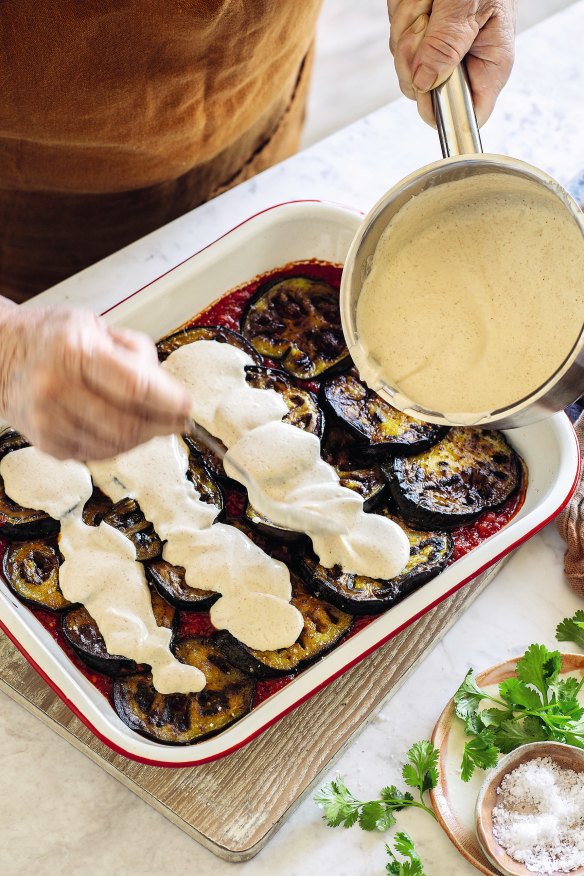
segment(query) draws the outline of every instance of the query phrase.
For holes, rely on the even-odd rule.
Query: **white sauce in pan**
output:
[[[285,403],[274,390],[253,389],[245,380],[245,366],[254,364],[246,353],[230,345],[213,341],[199,341],[175,350],[161,366],[183,382],[191,394],[193,419],[229,448],[223,461],[227,473],[247,486],[251,502],[258,511],[284,528],[307,533],[322,564],[329,568],[338,563],[345,571],[382,579],[390,579],[403,571],[409,557],[409,542],[399,526],[386,518],[364,513],[362,497],[341,485],[334,469],[320,458],[320,441],[313,435],[281,421],[287,410]]]
[[[516,404],[544,385],[569,356],[584,324],[584,239],[581,228],[556,196],[524,180],[496,174],[488,174],[429,188],[404,206],[381,235],[357,305],[357,329],[364,352],[353,351],[362,377],[374,388],[384,382],[400,391],[399,407],[415,404],[445,415],[454,423],[475,423],[490,412]]]

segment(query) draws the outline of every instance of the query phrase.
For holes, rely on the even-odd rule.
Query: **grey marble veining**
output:
[[[304,802],[257,858],[245,864],[231,865],[216,859],[5,696],[0,696],[0,872],[5,876],[54,876],[57,872],[97,876],[153,876],[176,872],[206,876],[225,876],[236,871],[243,876],[305,876],[329,872],[341,876],[371,876],[384,873],[383,837],[325,828],[311,799]],[[260,208],[291,198],[319,197],[366,209],[391,184],[419,165],[439,157],[436,134],[421,124],[412,105],[400,100],[303,153],[168,226],[46,293],[45,302],[72,302],[101,310],[146,283]],[[562,571],[562,544],[554,528],[549,527],[525,545],[346,752],[333,771],[343,773],[356,793],[374,796],[381,786],[399,779],[403,755],[413,741],[428,736],[442,708],[471,664],[479,669],[521,652],[533,640],[553,645],[556,622],[582,605],[565,584]],[[584,167],[584,67],[581,62],[584,27],[584,1],[522,36],[514,76],[483,136],[486,149],[512,154],[542,166],[566,183]],[[398,825],[412,834],[426,863],[427,876],[469,876],[476,871],[462,860],[438,827],[423,813],[401,813]]]

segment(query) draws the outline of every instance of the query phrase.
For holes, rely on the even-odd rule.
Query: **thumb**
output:
[[[469,14],[469,0],[435,0],[425,35],[419,46],[412,63],[413,84],[417,91],[424,93],[441,84],[448,78],[470,49],[479,31],[479,26],[475,17]]]

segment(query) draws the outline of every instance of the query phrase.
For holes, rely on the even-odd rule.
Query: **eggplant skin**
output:
[[[37,540],[11,543],[5,552],[2,565],[3,576],[10,589],[21,601],[34,607],[60,613],[72,605],[62,594],[59,584],[59,568],[62,558],[55,539]]]
[[[363,500],[363,509],[370,512],[380,504],[386,494],[386,484],[379,464],[373,459],[361,460],[357,452],[357,446],[353,436],[339,425],[327,423],[327,426],[321,448],[321,456],[325,462],[333,466],[338,476],[341,485],[358,493]]]
[[[420,453],[434,445],[447,434],[447,428],[417,420],[394,408],[370,389],[358,378],[357,371],[353,370],[329,379],[322,385],[321,398],[323,406],[351,431],[359,443],[356,447],[356,454],[385,457],[390,455],[402,456]]]
[[[262,365],[262,359],[247,340],[240,334],[220,325],[212,325],[210,326],[198,326],[182,329],[160,340],[156,344],[159,360],[164,361],[173,352],[182,346],[190,344],[200,340],[212,340],[222,343],[227,343],[245,352],[258,365]]]
[[[160,694],[154,688],[151,675],[134,675],[116,679],[114,685],[114,707],[119,717],[129,728],[143,736],[163,744],[188,745],[217,734],[251,710],[255,689],[255,681],[228,662],[213,638],[195,636],[181,641],[172,649],[181,662],[198,667],[205,675],[207,684],[201,693],[181,694]]]
[[[120,655],[112,655],[107,651],[103,637],[97,625],[85,607],[79,605],[61,616],[61,627],[64,635],[68,642],[85,664],[97,672],[116,677],[122,675],[144,673],[150,668]],[[178,620],[178,615],[172,606],[153,590],[151,594],[153,611],[158,625],[174,631]]]
[[[388,580],[380,580],[343,572],[338,566],[328,569],[318,563],[317,557],[310,550],[298,560],[299,570],[310,592],[319,598],[325,600],[354,615],[379,614],[392,606],[441,572],[450,561],[453,550],[453,541],[450,533],[439,531],[420,532],[409,528],[399,516],[384,508],[383,514],[397,523],[403,529],[410,543],[410,558],[404,570],[395,578]]]
[[[191,588],[186,582],[184,568],[172,565],[163,559],[155,561],[145,564],[146,576],[162,597],[179,609],[201,611],[207,610],[219,599],[220,594],[215,592],[201,589]]]
[[[125,498],[115,504],[103,517],[104,522],[116,529],[129,539],[135,547],[137,560],[142,561],[152,560],[160,556],[162,552],[162,542],[154,530],[153,524],[146,520],[145,516],[136,501],[130,498]]]
[[[61,524],[42,511],[24,508],[13,501],[7,496],[2,478],[0,476],[0,533],[13,540],[36,539],[42,539],[58,534]],[[22,435],[13,430],[7,430],[0,435],[0,461],[11,452],[31,446]]]
[[[451,429],[444,439],[425,453],[413,457],[393,459],[381,466],[388,482],[390,493],[400,512],[410,525],[421,528],[453,528],[473,522],[484,512],[497,509],[519,490],[522,482],[522,462],[501,432],[458,427]]]
[[[246,381],[256,389],[271,389],[281,394],[290,412],[283,417],[283,421],[315,435],[320,438],[324,430],[324,417],[316,397],[313,393],[306,389],[296,386],[285,372],[276,369],[253,366],[246,366]]]
[[[243,335],[259,354],[281,361],[283,369],[292,376],[301,379],[311,379],[348,367],[351,361],[345,342],[341,326],[338,289],[324,281],[298,275],[281,279],[272,279],[261,285],[249,302],[243,316],[241,326]]]
[[[226,631],[221,631],[216,635],[216,639],[227,659],[248,674],[259,678],[276,677],[298,671],[321,657],[338,644],[349,632],[353,624],[352,616],[324,600],[318,599],[307,592],[298,577],[293,578],[292,583],[293,589],[292,604],[300,611],[304,618],[304,627],[296,643],[289,647],[273,651],[262,651],[248,647]]]

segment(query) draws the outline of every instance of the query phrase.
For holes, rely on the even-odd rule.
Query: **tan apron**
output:
[[[298,145],[305,107],[315,26],[321,0],[103,0],[99,4],[81,0],[2,0],[0,8],[0,293],[20,302],[293,153]]]

